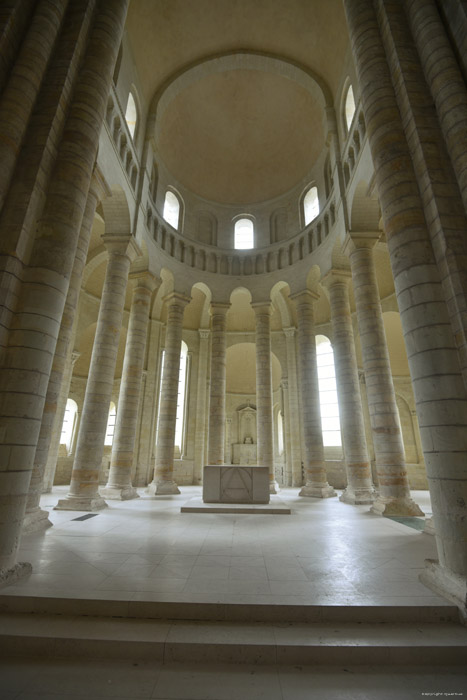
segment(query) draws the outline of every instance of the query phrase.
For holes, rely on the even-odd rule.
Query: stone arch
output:
[[[369,182],[362,180],[356,185],[350,208],[350,228],[352,232],[375,231],[379,230],[381,216],[379,200],[375,195],[370,194]]]
[[[130,235],[132,229],[130,212],[126,196],[122,188],[117,185],[111,186],[111,196],[105,197],[101,200],[101,205],[105,226],[105,235]]]

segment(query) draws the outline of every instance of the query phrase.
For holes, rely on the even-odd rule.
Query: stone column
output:
[[[70,366],[70,355],[72,342],[76,329],[78,301],[97,203],[106,191],[105,183],[100,174],[95,172],[90,188],[82,223],[69,286],[64,308],[47,390],[39,437],[28,495],[23,531],[28,532],[36,531],[48,527],[52,524],[48,519],[48,512],[40,509],[40,497],[43,491],[45,471],[52,442],[54,424],[61,395],[61,390],[67,366]],[[61,417],[59,441],[67,399],[59,405],[63,412]]]
[[[357,505],[372,504],[376,496],[371,477],[371,467],[367,449],[361,397],[349,300],[348,287],[350,271],[340,270],[331,272],[323,279],[323,284],[329,291],[333,337],[333,346],[341,430],[347,476],[347,487],[339,500],[348,503]]]
[[[101,495],[105,498],[117,500],[127,500],[138,497],[137,489],[132,486],[131,479],[142,379],[143,366],[145,355],[151,298],[158,282],[150,272],[137,272],[132,275],[137,280],[133,293],[120,388],[116,421],[112,446],[109,475],[107,484],[101,491]]]
[[[130,264],[140,253],[132,236],[105,235],[103,239],[109,254],[90,366],[69,492],[65,499],[60,499],[55,509],[66,510],[94,511],[106,507],[106,503],[98,492],[99,476],[102,461],[109,409],[113,387],[115,370]]]
[[[345,250],[350,258],[364,371],[379,486],[379,496],[374,502],[371,510],[377,514],[407,516],[424,515],[419,507],[411,498],[406,466],[404,449],[385,333],[372,249],[379,237],[379,233],[354,234],[346,240]]]
[[[167,297],[167,321],[165,343],[165,351],[160,406],[158,420],[159,420],[158,437],[156,449],[154,478],[146,491],[151,495],[163,495],[180,493],[173,476],[174,458],[174,448],[177,408],[181,348],[184,310],[190,299],[184,295],[174,292]]]
[[[293,327],[283,329],[286,339],[287,366],[288,372],[288,400],[287,407],[289,415],[290,435],[290,450],[291,456],[292,486],[299,487],[303,486],[302,479],[302,450],[301,452],[302,439],[300,427],[301,425],[301,418],[299,408],[299,396],[297,366],[296,345],[295,339],[297,330]]]
[[[0,500],[0,583],[10,582],[30,571],[32,567],[15,562],[20,534],[50,372],[88,193],[114,65],[122,35],[128,0],[115,0],[111,3],[101,3],[93,17],[93,24],[85,55],[70,101],[66,125],[58,149],[41,216],[36,225],[34,242],[8,338],[8,346],[4,350],[0,375],[0,418],[2,425],[3,458],[0,473],[0,493],[5,494]]]
[[[375,177],[380,201],[411,375],[432,502],[439,562],[430,562],[420,579],[435,590],[455,602],[467,613],[467,480],[465,466],[467,462],[467,401],[456,344],[453,334],[439,270],[434,256],[418,187],[387,60],[373,5],[363,0],[344,0],[350,32],[352,47],[362,92],[362,100],[369,143],[375,165]]]
[[[203,471],[204,464],[206,428],[207,418],[206,413],[207,409],[206,390],[207,376],[208,354],[210,331],[206,329],[199,329],[198,377],[197,378],[197,399],[196,418],[195,443],[194,484],[201,484],[203,477]]]
[[[270,478],[270,493],[276,494],[279,489],[274,470],[273,427],[273,410],[271,350],[270,318],[272,309],[270,302],[255,302],[251,304],[255,312],[256,318],[256,392],[257,414],[257,461],[259,466],[268,466]]]
[[[327,482],[322,434],[316,352],[316,343],[314,325],[313,300],[319,297],[308,289],[290,296],[295,301],[297,313],[299,368],[301,391],[301,403],[305,449],[304,462],[306,483],[298,495],[311,497],[324,498],[331,497],[336,495],[335,491]]]
[[[212,302],[210,308],[212,320],[211,345],[211,372],[210,395],[208,451],[208,465],[224,465],[225,421],[226,364],[226,315],[230,304]]]
[[[226,418],[225,425],[226,425],[225,434],[225,455],[224,464],[232,464],[231,455],[231,442],[232,422],[232,418]]]

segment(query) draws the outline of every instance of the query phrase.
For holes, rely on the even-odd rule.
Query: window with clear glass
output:
[[[111,446],[113,442],[114,432],[115,428],[116,414],[116,409],[115,404],[111,401],[107,425],[104,445]]]
[[[319,212],[319,203],[318,190],[316,186],[312,186],[306,193],[303,200],[303,206],[304,222],[306,226],[318,216]]]
[[[76,422],[78,408],[76,402],[72,399],[68,398],[67,401],[66,406],[60,439],[60,444],[64,446],[65,444],[68,454],[71,450]]]
[[[126,110],[125,115],[125,119],[129,129],[131,137],[134,138],[136,128],[137,120],[137,112],[135,100],[133,95],[130,91],[128,98]]]
[[[188,360],[188,349],[186,343],[182,341],[182,345],[180,359],[179,380],[178,384],[177,407],[174,445],[182,452],[185,423],[185,407],[187,388]],[[165,351],[162,352],[160,376],[161,378],[158,407],[158,417],[156,433],[156,445],[158,439],[160,412],[162,393],[162,382],[165,360]]]
[[[252,220],[245,218],[235,221],[234,234],[234,245],[235,249],[250,249],[254,247],[254,225]]]
[[[345,116],[347,131],[350,129],[355,112],[355,103],[353,89],[351,84],[347,91],[344,110],[345,112]]]
[[[329,339],[324,336],[317,336],[316,341],[318,376],[323,442],[323,446],[342,446],[339,413],[336,381],[333,349]]]
[[[284,453],[283,426],[283,420],[282,413],[279,411],[277,415],[277,427],[278,449],[278,454],[281,455]]]
[[[174,229],[178,229],[179,225],[180,213],[180,202],[177,196],[171,191],[167,191],[165,197],[163,212],[163,217]]]

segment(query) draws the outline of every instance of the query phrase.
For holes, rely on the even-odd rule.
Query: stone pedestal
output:
[[[241,466],[209,465],[204,467],[203,488],[203,502],[208,503],[268,504],[270,500],[269,487],[269,467],[255,466]]]

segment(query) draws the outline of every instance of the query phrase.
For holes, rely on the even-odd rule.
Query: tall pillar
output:
[[[270,479],[270,493],[276,494],[279,489],[274,470],[273,414],[272,376],[270,318],[272,309],[270,302],[256,302],[251,304],[255,312],[256,318],[256,391],[257,413],[257,457],[258,465],[268,467]]]
[[[137,489],[132,486],[131,479],[142,379],[143,366],[145,357],[151,297],[157,286],[157,282],[153,275],[147,271],[134,273],[133,277],[137,280],[133,293],[121,381],[116,421],[112,446],[109,475],[107,485],[100,491],[103,497],[116,500],[127,500],[138,497]]]
[[[317,366],[315,328],[314,323],[313,300],[319,297],[308,289],[290,296],[295,301],[297,313],[299,368],[301,391],[301,402],[305,449],[304,461],[306,482],[298,495],[321,498],[331,497],[337,495],[327,481],[322,433]]]
[[[160,406],[158,419],[159,423],[157,444],[156,449],[154,479],[146,491],[151,495],[163,495],[180,493],[173,476],[174,460],[174,447],[176,424],[180,363],[184,310],[190,299],[184,295],[174,292],[166,298],[167,304],[167,322],[165,342],[165,349]]]
[[[202,484],[203,475],[202,477],[205,458],[205,441],[207,418],[206,414],[207,408],[206,386],[207,380],[208,355],[210,331],[206,329],[199,329],[198,377],[197,380],[197,398],[196,419],[195,442],[194,479],[194,484]]]
[[[67,120],[57,152],[42,213],[36,224],[34,242],[8,338],[8,345],[4,350],[0,375],[0,418],[2,425],[3,458],[0,473],[0,521],[0,583],[10,582],[30,571],[31,567],[16,562],[21,528],[50,372],[92,174],[114,66],[123,30],[128,0],[115,0],[111,3],[101,3],[96,11],[85,55],[70,100]]]
[[[424,514],[411,497],[405,461],[405,455],[386,339],[372,249],[381,234],[370,233],[354,234],[346,240],[345,250],[350,258],[364,371],[379,486],[379,494],[371,509],[375,513],[383,515],[415,516]]]
[[[330,299],[334,357],[341,429],[347,477],[347,486],[339,500],[356,505],[372,504],[376,495],[372,482],[370,462],[367,449],[361,397],[349,300],[348,287],[350,271],[340,270],[331,272],[323,279],[323,284],[328,290]]]
[[[362,92],[362,100],[370,147],[375,165],[375,177],[380,201],[414,392],[432,504],[439,562],[430,562],[420,580],[457,603],[467,614],[467,478],[465,466],[467,458],[467,399],[440,274],[428,233],[418,186],[392,82],[392,78],[373,6],[364,0],[344,0],[354,56]]]
[[[302,467],[302,457],[301,450],[302,440],[300,427],[301,421],[299,406],[299,396],[297,366],[296,341],[296,329],[293,327],[283,329],[286,339],[287,368],[288,372],[288,402],[286,407],[286,411],[289,415],[288,421],[290,428],[290,452],[291,462],[292,486],[299,487],[303,486]]]
[[[43,511],[40,507],[40,497],[43,491],[44,476],[52,441],[53,430],[66,369],[70,364],[71,345],[76,329],[78,301],[97,203],[104,193],[106,188],[102,177],[96,172],[92,179],[82,223],[69,286],[64,308],[45,400],[40,431],[29,489],[23,531],[30,532],[46,528],[52,525],[48,518],[48,511]],[[65,401],[61,417],[62,423],[66,405]]]
[[[211,372],[210,395],[209,422],[208,465],[224,465],[225,431],[225,404],[226,382],[226,315],[231,304],[213,302],[211,306],[212,329],[211,336]]]
[[[90,366],[69,492],[65,498],[60,500],[54,509],[65,510],[94,511],[106,507],[106,503],[98,492],[99,476],[102,461],[109,409],[113,387],[115,370],[130,264],[140,253],[132,236],[114,235],[104,235],[103,239],[109,254]]]

